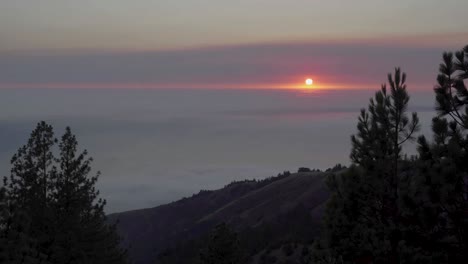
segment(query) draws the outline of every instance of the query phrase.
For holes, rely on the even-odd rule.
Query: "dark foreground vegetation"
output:
[[[465,82],[468,78],[468,46],[454,54],[444,53],[435,90],[437,116],[432,119],[432,140],[418,135],[420,127],[417,113],[407,113],[410,98],[406,88],[406,75],[397,68],[388,78],[388,85],[383,85],[359,116],[356,135],[352,135],[351,168],[345,168],[340,165],[323,172],[302,167],[294,174],[287,172],[266,180],[236,182],[216,191],[203,191],[189,198],[154,208],[106,216],[104,212],[105,201],[100,198],[95,186],[99,174],[91,174],[91,161],[86,152],[78,152],[76,138],[68,127],[59,141],[55,137],[52,127],[44,122],[39,123],[26,144],[13,156],[11,173],[0,189],[0,263],[46,264],[167,263],[233,264],[260,263],[466,263],[468,256],[468,94]],[[403,145],[411,141],[417,141],[417,154],[409,157],[403,151]],[[129,248],[129,258],[122,248]]]
[[[32,132],[28,141],[11,159],[12,168],[10,176],[4,178],[4,185],[1,190],[0,205],[0,263],[50,264],[121,263],[126,263],[126,252],[119,248],[120,240],[113,226],[107,224],[104,212],[105,201],[99,198],[99,192],[94,188],[100,174],[90,175],[91,170],[90,166],[92,159],[87,157],[87,152],[77,153],[77,140],[68,127],[59,141],[55,138],[53,128],[44,122],[40,122]]]
[[[406,91],[405,76],[397,69],[394,75],[388,77],[390,92],[384,85],[371,101],[367,110],[363,109],[359,118],[357,135],[352,137],[352,145],[351,158],[353,165],[346,173],[328,178],[328,184],[332,193],[325,213],[321,238],[314,243],[313,262],[318,263],[466,263],[468,255],[468,91],[464,83],[468,77],[468,46],[455,54],[445,53],[435,89],[438,115],[432,119],[433,140],[429,140],[422,136],[417,138],[417,156],[408,159],[402,151],[402,144],[414,138],[419,127],[417,114],[413,113],[411,119],[406,112],[409,97]]]

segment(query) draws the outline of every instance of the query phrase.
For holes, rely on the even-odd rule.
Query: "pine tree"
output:
[[[238,238],[236,233],[230,229],[229,225],[222,223],[214,228],[207,242],[207,247],[200,252],[200,258],[201,264],[239,264],[243,263],[243,259]]]
[[[439,70],[439,74],[437,78],[438,85],[435,87],[437,107],[436,109],[440,116],[448,115],[460,126],[468,130],[468,90],[464,82],[464,80],[468,79],[468,44],[466,47],[454,54],[450,52],[445,52],[443,55],[443,63],[440,64]]]
[[[49,255],[50,248],[52,241],[50,235],[53,231],[51,209],[50,205],[51,197],[51,188],[49,179],[56,169],[53,165],[55,159],[52,152],[52,148],[56,141],[54,137],[53,128],[44,122],[40,122],[32,132],[27,144],[20,148],[11,160],[12,166],[10,177],[4,179],[7,201],[10,207],[11,219],[24,219],[19,215],[28,214],[25,216],[30,222],[25,229],[26,222],[19,226],[24,236],[34,240],[37,244],[37,248],[41,254]],[[19,231],[12,227],[11,232]]]
[[[1,232],[0,237],[0,263],[19,264],[44,264],[51,263],[47,261],[47,256],[40,251],[36,239],[30,237],[29,233],[31,224],[29,217],[25,212],[17,212],[6,221],[4,228]]]
[[[418,138],[419,170],[414,185],[421,188],[414,189],[411,197],[412,209],[419,222],[418,229],[412,232],[418,241],[429,241],[421,244],[421,248],[433,263],[460,263],[468,258],[468,141],[468,91],[463,81],[468,78],[468,45],[462,50],[455,53],[455,59],[452,53],[444,53],[437,80],[438,84],[435,88],[438,116],[434,118],[432,123],[433,139],[431,143],[424,137]],[[451,117],[452,121],[446,120],[443,116]]]
[[[420,246],[425,251],[426,255],[430,256],[434,263],[458,263],[462,260],[468,258],[468,184],[468,137],[464,136],[456,121],[449,122],[445,119],[437,117],[433,120],[432,130],[434,134],[433,142],[429,143],[424,136],[418,139],[418,149],[420,156],[418,173],[415,178],[415,185],[420,186],[412,195],[412,201],[414,205],[412,209],[419,221],[419,228],[415,234],[418,241],[428,241]]]
[[[19,264],[40,264],[38,263],[46,264],[46,258],[47,256],[38,251],[37,242],[28,235],[29,228],[31,223],[28,215],[18,210],[15,214],[12,214],[13,209],[8,203],[6,196],[6,190],[2,187],[0,190],[0,263]]]
[[[115,230],[115,226],[107,225],[104,211],[105,201],[99,198],[99,193],[95,188],[99,173],[94,176],[90,176],[92,159],[87,157],[87,151],[77,154],[78,142],[68,127],[59,144],[59,158],[54,157],[54,147],[58,141],[55,139],[52,127],[44,122],[40,122],[32,133],[28,143],[19,149],[12,159],[12,168],[10,177],[4,180],[6,188],[6,200],[9,206],[10,222],[16,224],[6,229],[11,231],[4,236],[6,243],[10,245],[24,245],[33,246],[34,254],[39,257],[42,264],[46,262],[56,264],[67,263],[71,264],[86,263],[92,264],[121,263],[126,263],[126,253],[119,248],[120,240]]]
[[[373,261],[380,263],[398,263],[401,253],[401,244],[403,237],[401,230],[403,209],[400,205],[401,195],[407,184],[406,176],[403,172],[401,147],[406,141],[414,139],[414,133],[419,130],[419,120],[417,114],[413,112],[411,120],[407,114],[407,107],[409,100],[409,96],[406,90],[406,75],[397,68],[394,75],[388,74],[388,80],[390,87],[389,95],[385,84],[370,101],[368,109],[362,109],[357,125],[358,133],[351,138],[352,144],[351,159],[356,167],[343,174],[332,177],[329,181],[332,196],[326,210],[324,233],[321,241],[316,243],[316,249],[315,260],[327,263],[333,263],[339,261],[346,263],[358,261],[364,262]]]
[[[369,199],[369,195],[368,185],[364,182],[363,171],[356,166],[351,166],[347,171],[340,174],[332,174],[327,177],[327,185],[331,194],[325,210],[321,235],[319,239],[314,243],[314,248],[312,256],[312,263],[349,263],[353,260],[360,260],[365,259],[372,255],[369,253],[379,250],[382,245],[373,242],[378,242],[372,239],[375,235],[371,232],[376,229],[375,226],[371,229],[361,219],[370,212],[363,211],[368,208],[365,201]]]
[[[54,209],[56,223],[55,251],[52,260],[57,263],[93,263],[125,263],[125,252],[119,249],[119,239],[115,232],[114,227],[107,224],[104,212],[105,201],[99,198],[99,193],[95,188],[100,173],[90,177],[92,158],[87,158],[87,150],[77,154],[78,142],[68,126],[59,144],[60,156],[58,163],[60,169],[52,176]]]

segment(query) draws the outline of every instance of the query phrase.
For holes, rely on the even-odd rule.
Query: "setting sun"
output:
[[[313,80],[309,78],[305,80],[305,84],[309,86],[311,86],[313,84]]]

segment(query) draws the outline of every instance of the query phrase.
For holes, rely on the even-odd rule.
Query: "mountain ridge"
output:
[[[293,173],[285,172],[275,177],[271,177],[261,181],[249,180],[231,183],[220,189],[211,191],[203,190],[198,193],[171,203],[151,208],[141,209],[108,215],[110,222],[117,222],[117,230],[122,237],[124,246],[128,247],[130,256],[136,264],[144,264],[155,263],[158,255],[166,250],[177,247],[183,247],[184,243],[199,239],[218,223],[225,222],[240,232],[247,230],[251,232],[264,232],[259,230],[267,229],[276,234],[277,239],[293,239],[288,228],[296,228],[293,223],[307,219],[311,224],[304,233],[315,234],[319,227],[324,204],[328,197],[328,193],[324,180],[329,173],[325,172],[303,172]],[[175,263],[183,263],[183,260]]]

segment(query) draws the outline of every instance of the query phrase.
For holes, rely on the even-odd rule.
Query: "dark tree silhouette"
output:
[[[400,245],[402,238],[401,230],[403,209],[400,205],[402,189],[406,188],[407,184],[406,177],[402,177],[401,173],[404,169],[401,165],[402,156],[401,151],[402,144],[414,138],[414,133],[419,130],[419,120],[417,114],[413,112],[411,120],[407,114],[407,107],[409,99],[405,84],[406,76],[397,68],[394,75],[389,74],[388,79],[390,90],[389,95],[385,84],[370,101],[367,111],[362,108],[357,125],[358,133],[351,137],[352,144],[351,159],[355,166],[345,173],[333,176],[328,179],[328,184],[332,192],[325,216],[325,222],[322,240],[316,243],[316,249],[315,260],[327,263],[332,263],[337,260],[346,263],[360,261],[375,261],[379,263],[398,263],[401,253]]]
[[[419,244],[421,248],[435,263],[463,263],[468,257],[468,154],[468,139],[455,121],[449,122],[445,119],[437,117],[433,119],[433,142],[429,143],[424,136],[418,139],[418,151],[420,155],[418,174],[414,176],[415,181],[414,185],[420,187],[413,189],[412,199],[411,199],[413,215],[419,218],[419,227],[412,232],[419,241],[427,241]]]
[[[243,262],[242,252],[240,247],[238,238],[237,233],[231,230],[227,224],[223,223],[214,228],[208,239],[206,247],[200,253],[200,264],[242,264]]]
[[[414,217],[419,217],[419,228],[413,231],[414,236],[421,241],[428,241],[420,245],[426,256],[437,263],[463,263],[468,257],[468,142],[467,132],[468,126],[468,91],[464,83],[468,76],[468,45],[462,50],[455,53],[455,57],[450,53],[443,53],[443,62],[440,66],[440,73],[437,78],[438,84],[435,88],[437,106],[435,107],[440,116],[433,119],[432,124],[433,139],[431,143],[423,136],[418,139],[419,169],[414,185],[421,187],[413,190],[411,202]],[[453,121],[447,120],[442,116],[449,116]]]
[[[468,79],[468,45],[454,54],[450,52],[445,52],[443,55],[443,61],[440,65],[437,80],[438,84],[435,88],[437,105],[436,109],[441,116],[448,115],[460,126],[468,130],[468,90],[464,82],[464,80]]]
[[[19,231],[27,239],[32,239],[39,255],[49,263],[55,264],[64,263],[74,264],[85,263],[126,263],[126,254],[119,246],[119,240],[114,227],[107,224],[104,212],[105,201],[99,198],[99,193],[95,188],[99,173],[94,176],[90,176],[92,159],[87,157],[87,152],[77,153],[78,142],[68,126],[59,144],[59,157],[54,157],[54,147],[58,141],[54,138],[53,127],[44,122],[40,122],[32,133],[28,143],[19,149],[12,159],[12,168],[10,177],[4,180],[6,188],[6,198],[9,208],[10,219],[28,219],[18,227],[8,229]],[[15,243],[10,231],[5,237],[7,243]],[[25,244],[33,245],[29,241]]]
[[[10,214],[8,208],[4,208],[1,221],[0,240],[0,263],[19,264],[44,264],[51,263],[46,260],[47,256],[38,250],[38,246],[36,240],[30,237],[29,234],[31,222],[29,217],[24,211],[18,211],[13,215]]]
[[[6,189],[7,201],[10,207],[11,219],[20,219],[18,215],[27,213],[27,217],[30,221],[26,229],[26,223],[21,224],[21,233],[26,232],[25,236],[35,240],[39,251],[48,256],[51,252],[52,239],[50,235],[54,230],[52,218],[51,197],[51,185],[50,178],[56,169],[53,165],[55,160],[52,150],[53,145],[58,141],[54,138],[53,127],[41,121],[32,132],[27,144],[20,148],[11,160],[12,166],[10,178],[5,177],[4,182]]]
[[[52,195],[54,203],[55,223],[56,236],[54,238],[55,251],[51,258],[57,263],[81,263],[85,260],[95,263],[124,263],[125,253],[119,249],[119,239],[115,232],[114,227],[106,225],[106,218],[104,212],[105,201],[99,198],[99,193],[95,188],[99,173],[90,177],[92,158],[87,158],[87,150],[77,154],[78,142],[68,126],[59,144],[60,156],[58,162],[59,168],[53,176],[52,181],[54,191]]]

